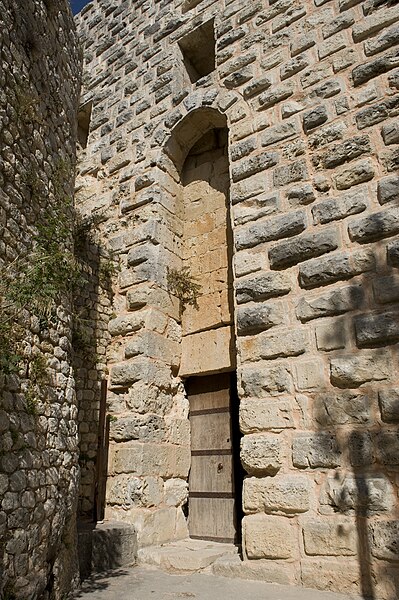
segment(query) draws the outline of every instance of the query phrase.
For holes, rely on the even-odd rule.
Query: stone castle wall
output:
[[[64,233],[65,238],[58,240],[59,246],[71,248],[73,179],[75,158],[76,114],[80,87],[81,61],[72,15],[67,0],[1,0],[0,137],[0,217],[1,227],[0,260],[2,308],[1,315],[0,485],[0,597],[9,599],[64,598],[76,576],[75,546],[76,508],[79,478],[78,465],[77,410],[72,369],[71,328],[71,296],[56,299],[49,314],[35,310],[34,304],[44,288],[35,290],[36,276],[39,272],[38,246],[47,258],[45,250],[58,242],[49,238],[49,231]],[[4,311],[13,293],[16,298],[16,315],[12,318],[13,328],[8,328]],[[25,273],[25,297],[17,276]],[[49,285],[54,280],[53,273],[45,283]],[[61,214],[65,222],[58,222]],[[23,297],[31,299],[25,304]]]
[[[184,511],[190,462],[190,435],[183,375],[232,368],[234,362],[204,364],[208,341],[221,349],[234,340],[239,386],[242,463],[247,473],[243,488],[243,553],[255,573],[268,580],[370,595],[388,600],[398,596],[398,410],[397,343],[399,339],[397,266],[398,262],[399,136],[398,5],[394,2],[343,0],[293,1],[189,0],[169,2],[120,0],[91,2],[77,19],[85,55],[85,103],[92,102],[89,141],[81,160],[77,201],[82,212],[102,211],[101,237],[120,258],[121,270],[115,290],[108,357],[110,371],[108,404],[112,419],[106,516],[135,523],[142,546],[188,535]],[[221,338],[222,327],[210,329],[190,345],[190,359],[178,349],[187,346],[176,299],[168,291],[167,269],[181,269],[184,264],[185,194],[181,178],[188,153],[206,133],[228,126],[231,219],[234,239],[234,336]],[[216,67],[208,66],[213,49],[212,20],[214,24]]]

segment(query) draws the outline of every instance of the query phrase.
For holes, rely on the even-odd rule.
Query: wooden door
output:
[[[196,377],[189,378],[186,387],[190,404],[191,444],[191,466],[189,480],[189,527],[190,537],[201,539],[233,543],[236,539],[236,519],[234,485],[232,429],[230,406],[231,400],[231,373],[224,373],[219,375]]]

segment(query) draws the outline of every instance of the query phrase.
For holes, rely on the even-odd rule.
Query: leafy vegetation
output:
[[[180,270],[167,268],[167,283],[169,292],[180,300],[180,313],[182,314],[188,304],[198,310],[198,297],[201,287],[196,281],[194,277],[191,275],[189,267],[184,267]]]

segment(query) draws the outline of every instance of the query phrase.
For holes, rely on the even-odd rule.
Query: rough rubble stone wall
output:
[[[78,467],[77,411],[72,370],[70,299],[66,297],[46,326],[35,314],[25,310],[20,314],[24,341],[21,371],[1,376],[0,428],[0,597],[25,600],[65,597],[76,574],[74,527],[79,476]],[[0,211],[1,219],[0,263],[2,271],[13,265],[18,270],[19,259],[32,251],[32,243],[44,214],[49,215],[57,192],[72,199],[75,153],[76,121],[81,63],[72,16],[68,1],[0,0],[1,67],[0,72]],[[29,400],[30,385],[29,368],[38,356],[43,358],[46,370],[45,382]]]
[[[107,515],[137,524],[141,545],[158,542],[186,534],[183,511],[189,462],[188,410],[174,349],[181,336],[177,303],[167,292],[166,269],[182,267],[181,168],[190,149],[208,130],[221,126],[217,114],[226,115],[229,132],[230,185],[235,249],[234,270],[237,353],[242,439],[241,460],[248,474],[244,482],[243,550],[246,558],[265,579],[392,599],[398,596],[398,420],[397,342],[399,338],[398,302],[398,254],[399,138],[398,3],[373,0],[257,0],[246,4],[243,0],[169,2],[120,0],[116,2],[94,1],[83,10],[77,22],[85,48],[87,88],[83,101],[94,101],[89,142],[81,169],[83,186],[97,185],[94,201],[108,212],[102,235],[120,256],[122,268],[114,302],[115,318],[111,322],[109,409],[116,417],[111,433]],[[217,69],[192,84],[177,42],[214,17]]]

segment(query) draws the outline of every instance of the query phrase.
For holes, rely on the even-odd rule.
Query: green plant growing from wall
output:
[[[192,306],[198,311],[198,298],[201,287],[196,281],[194,277],[191,275],[189,267],[184,267],[180,270],[167,268],[167,281],[168,291],[173,295],[177,297],[179,301],[180,315],[182,314],[187,306]]]
[[[71,227],[73,212],[72,200],[64,190],[64,182],[68,180],[71,167],[68,161],[61,160],[54,166],[51,184],[51,198],[46,208],[41,210],[37,226],[29,250],[9,264],[0,268],[0,302],[2,309],[0,316],[0,371],[4,374],[9,374],[18,370],[23,363],[22,340],[25,329],[23,324],[26,311],[37,316],[43,328],[48,327],[56,315],[57,307],[70,297],[71,291],[81,280],[81,266],[74,256]],[[34,173],[29,172],[25,182],[30,190],[33,204],[38,207],[43,206],[46,199],[43,195],[43,187]],[[37,357],[30,365],[30,380],[34,387],[39,381],[40,362]],[[32,388],[29,396],[34,397]]]

